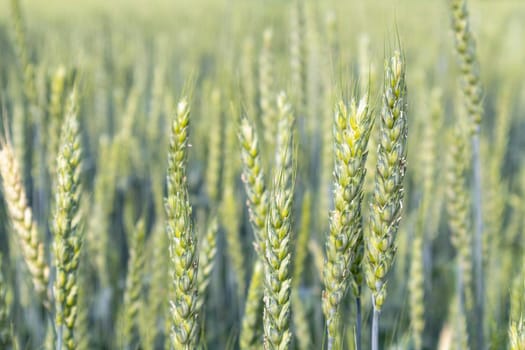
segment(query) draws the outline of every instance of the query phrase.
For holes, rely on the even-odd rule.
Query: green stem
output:
[[[379,343],[378,339],[379,333],[379,321],[380,311],[378,310],[374,307],[373,314],[372,326],[371,343],[371,350],[379,350]]]
[[[361,300],[361,296],[360,298],[361,291],[361,287],[359,287],[358,290],[359,295],[356,299],[356,333],[355,338],[356,346],[356,350],[361,350],[362,341],[361,340],[362,324],[361,317],[362,319]]]

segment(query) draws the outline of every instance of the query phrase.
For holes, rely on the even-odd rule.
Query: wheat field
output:
[[[2,0],[0,14],[0,349],[82,349],[167,350],[216,349],[266,350],[493,349],[525,350],[525,64],[525,3],[518,0],[365,1],[307,0],[160,0],[70,1]]]

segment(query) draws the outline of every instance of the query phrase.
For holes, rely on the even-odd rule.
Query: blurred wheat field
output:
[[[0,291],[0,349],[353,349],[525,349],[525,260],[523,245],[525,222],[525,64],[525,5],[520,1],[456,0],[431,1],[201,0],[191,1],[63,1],[5,0],[0,9]]]

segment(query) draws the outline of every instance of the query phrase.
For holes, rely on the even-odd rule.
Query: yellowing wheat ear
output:
[[[19,243],[22,254],[29,271],[35,291],[39,296],[46,307],[50,308],[50,303],[47,291],[47,287],[49,278],[49,268],[45,259],[44,244],[37,230],[37,225],[33,217],[33,212],[27,201],[26,193],[19,163],[15,156],[14,151],[9,143],[5,142],[1,147],[0,152],[0,173],[3,183],[3,193],[7,206],[8,216]]]

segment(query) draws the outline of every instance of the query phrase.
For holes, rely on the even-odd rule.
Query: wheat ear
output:
[[[53,219],[53,226],[54,242],[53,247],[56,266],[56,276],[54,285],[55,307],[55,325],[57,329],[57,349],[75,349],[74,327],[77,314],[77,300],[78,294],[77,273],[82,242],[81,230],[76,217],[78,212],[80,191],[81,149],[77,117],[78,111],[78,104],[76,90],[73,90],[69,98],[69,103],[64,126],[61,135],[62,142],[57,160],[57,181],[55,193],[55,203],[56,207]]]
[[[370,203],[369,231],[366,248],[367,268],[366,276],[367,284],[371,290],[374,312],[372,327],[372,350],[378,350],[379,315],[386,296],[386,277],[392,265],[396,250],[396,238],[398,227],[401,217],[402,202],[404,193],[403,184],[406,168],[407,110],[407,92],[405,80],[405,64],[403,56],[398,50],[389,61],[385,62],[385,73],[382,109],[378,127],[380,136],[377,152],[377,160],[374,191]]]
[[[360,100],[359,104],[353,99],[349,110],[343,101],[338,104],[334,120],[334,140],[335,158],[334,173],[335,179],[334,187],[335,207],[330,216],[330,229],[326,242],[326,261],[324,265],[323,279],[325,288],[323,292],[323,311],[325,315],[328,334],[328,349],[333,348],[339,329],[339,308],[349,286],[351,285],[355,297],[359,298],[360,284],[362,283],[361,264],[363,253],[363,239],[361,209],[361,204],[363,197],[363,186],[366,170],[367,146],[372,124],[372,120],[366,96]]]
[[[265,270],[264,309],[263,317],[264,337],[264,349],[288,349],[291,339],[291,333],[289,328],[290,312],[291,271],[291,217],[294,188],[293,184],[294,170],[292,162],[293,148],[293,128],[294,119],[285,95],[281,93],[278,98],[279,121],[276,148],[275,170],[273,186],[268,215],[266,221]]]
[[[171,341],[174,349],[194,349],[197,343],[198,329],[197,288],[197,279],[198,265],[196,251],[196,239],[192,223],[191,209],[187,187],[186,176],[189,115],[190,111],[187,101],[183,98],[179,103],[171,127],[171,132],[169,146],[167,183],[168,181],[168,191],[165,203],[166,208],[167,226],[166,230],[169,238],[169,247],[171,263],[171,269],[174,291],[170,301],[171,315]]]
[[[41,299],[46,307],[50,308],[49,297],[47,293],[47,288],[49,276],[49,268],[45,260],[44,244],[37,230],[37,225],[34,220],[32,210],[27,203],[27,199],[20,167],[10,143],[5,142],[0,150],[0,172],[3,182],[4,197],[7,205],[8,215],[15,233],[18,238],[24,260],[30,273],[35,291]]]

